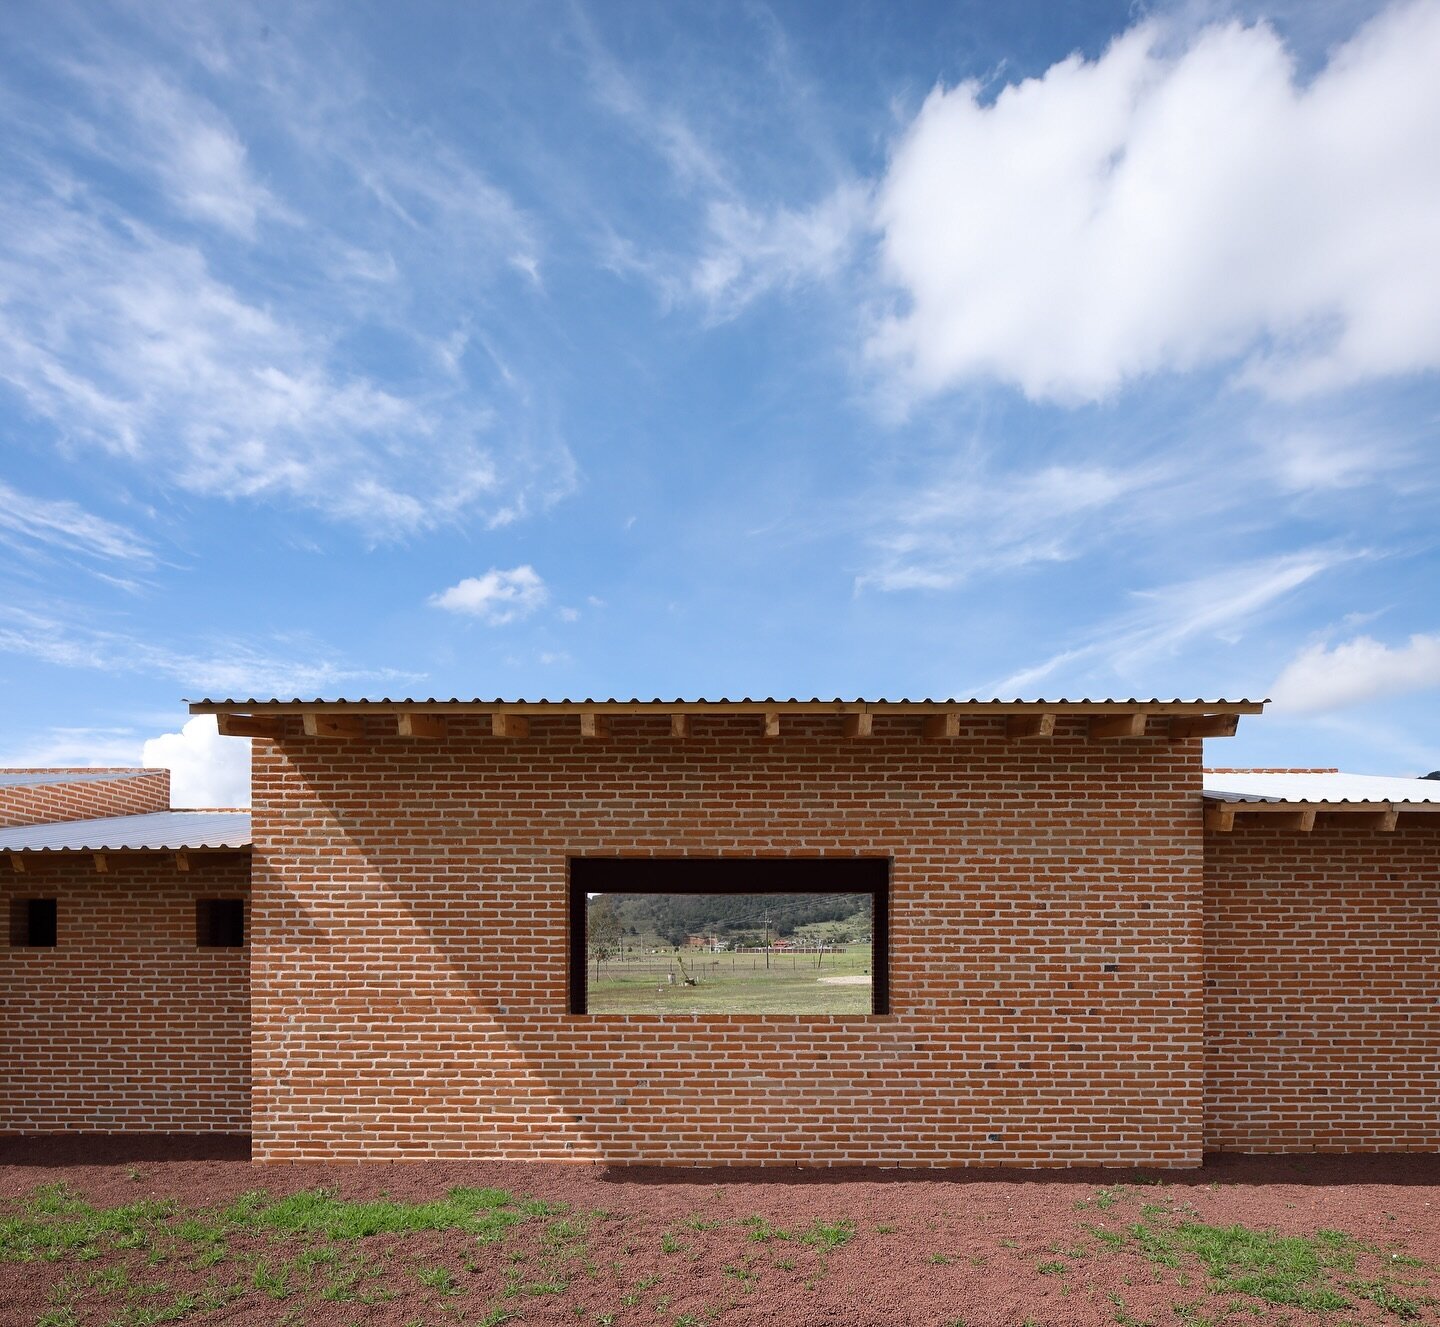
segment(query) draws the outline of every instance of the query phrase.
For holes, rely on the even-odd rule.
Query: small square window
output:
[[[198,947],[242,947],[244,943],[244,900],[231,898],[203,898],[196,900],[196,943]]]
[[[55,947],[57,943],[57,900],[52,898],[19,898],[11,900],[10,913],[10,946],[15,947]]]

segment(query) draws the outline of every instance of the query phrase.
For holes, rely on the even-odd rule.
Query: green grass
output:
[[[591,963],[586,1005],[591,1012],[638,1013],[824,1013],[861,1016],[871,1011],[871,988],[867,985],[831,985],[817,978],[867,975],[872,964],[869,945],[850,945],[844,954],[826,954],[817,966],[817,955],[771,955],[767,970],[764,955],[682,953],[686,969],[698,977],[699,985],[669,984],[664,972],[673,965],[670,952],[607,963],[598,982]]]

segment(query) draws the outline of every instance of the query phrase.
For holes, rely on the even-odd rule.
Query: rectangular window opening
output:
[[[867,1015],[888,1013],[888,914],[889,858],[598,858],[570,859],[570,1011],[577,1014],[700,1014]]]
[[[196,900],[196,944],[200,947],[241,947],[244,943],[244,900],[236,898],[202,898]]]
[[[15,898],[10,903],[10,946],[15,947],[27,947],[46,948],[57,946],[58,914],[57,900],[53,898]]]

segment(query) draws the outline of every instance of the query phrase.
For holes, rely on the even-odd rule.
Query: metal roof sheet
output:
[[[246,710],[263,707],[313,707],[368,706],[379,708],[400,706],[425,707],[553,707],[557,709],[592,706],[647,706],[662,710],[668,706],[832,706],[837,707],[898,706],[972,708],[1020,706],[1095,707],[1168,706],[1221,711],[1242,708],[1253,713],[1269,702],[1237,699],[1088,698],[1029,699],[977,698],[845,698],[747,697],[737,698],[600,698],[566,699],[447,698],[320,698],[204,698],[187,702],[193,711]]]
[[[1206,772],[1203,777],[1204,797],[1213,801],[1240,802],[1349,803],[1423,804],[1440,802],[1440,780],[1360,775],[1336,772]]]
[[[154,774],[157,770],[144,768],[74,771],[46,770],[0,770],[0,787],[19,787],[119,780]]]
[[[248,811],[174,810],[153,813],[31,825],[0,829],[0,852],[57,852],[74,851],[177,850],[212,848],[244,849],[251,845],[251,816]]]

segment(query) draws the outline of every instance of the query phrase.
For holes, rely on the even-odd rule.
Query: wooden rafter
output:
[[[178,870],[182,872],[188,872],[191,866],[189,852],[181,851],[175,854],[175,864]]]
[[[1145,737],[1148,723],[1148,715],[1144,713],[1131,713],[1112,716],[1090,718],[1088,725],[1088,735],[1091,739],[1100,740],[1129,739]]]
[[[609,727],[607,718],[596,711],[582,711],[580,715],[580,732],[582,737],[592,739],[604,738],[609,736]]]
[[[1194,738],[1231,737],[1238,731],[1239,714],[1218,714],[1191,718],[1173,718],[1169,720],[1167,735],[1171,741]]]
[[[363,736],[364,729],[362,717],[350,715],[329,715],[312,712],[306,712],[303,717],[303,730],[306,737],[349,740]]]
[[[495,711],[492,715],[492,732],[495,737],[504,738],[523,738],[529,736],[529,723],[526,717],[507,711]]]
[[[284,734],[284,720],[277,716],[260,716],[241,714],[222,713],[217,714],[217,725],[220,735],[272,739],[278,739]]]
[[[107,873],[109,869],[109,864],[107,854],[97,852],[93,854],[93,858],[94,868],[97,873]]]
[[[401,713],[396,716],[397,735],[404,738],[433,740],[445,738],[447,730],[447,722],[442,716],[412,713]]]
[[[763,711],[763,734],[765,738],[770,739],[778,738],[780,734],[780,712],[775,710]]]
[[[858,713],[842,715],[842,735],[848,738],[856,738],[869,737],[873,735],[873,715],[866,710]]]
[[[922,734],[926,739],[935,740],[952,739],[958,737],[960,730],[960,715],[952,711],[926,716],[922,721]]]
[[[670,734],[672,738],[685,739],[691,735],[690,715],[683,713],[675,713],[670,716]]]
[[[26,869],[25,859],[23,855],[17,852],[12,852],[7,855],[12,868],[15,873],[24,873]]]
[[[1006,736],[1010,738],[1051,738],[1054,734],[1057,716],[1053,713],[1042,713],[1033,715],[1016,716],[1006,719]]]
[[[1206,806],[1204,816],[1205,829],[1224,833],[1233,831],[1236,811],[1236,803],[1220,803]]]

